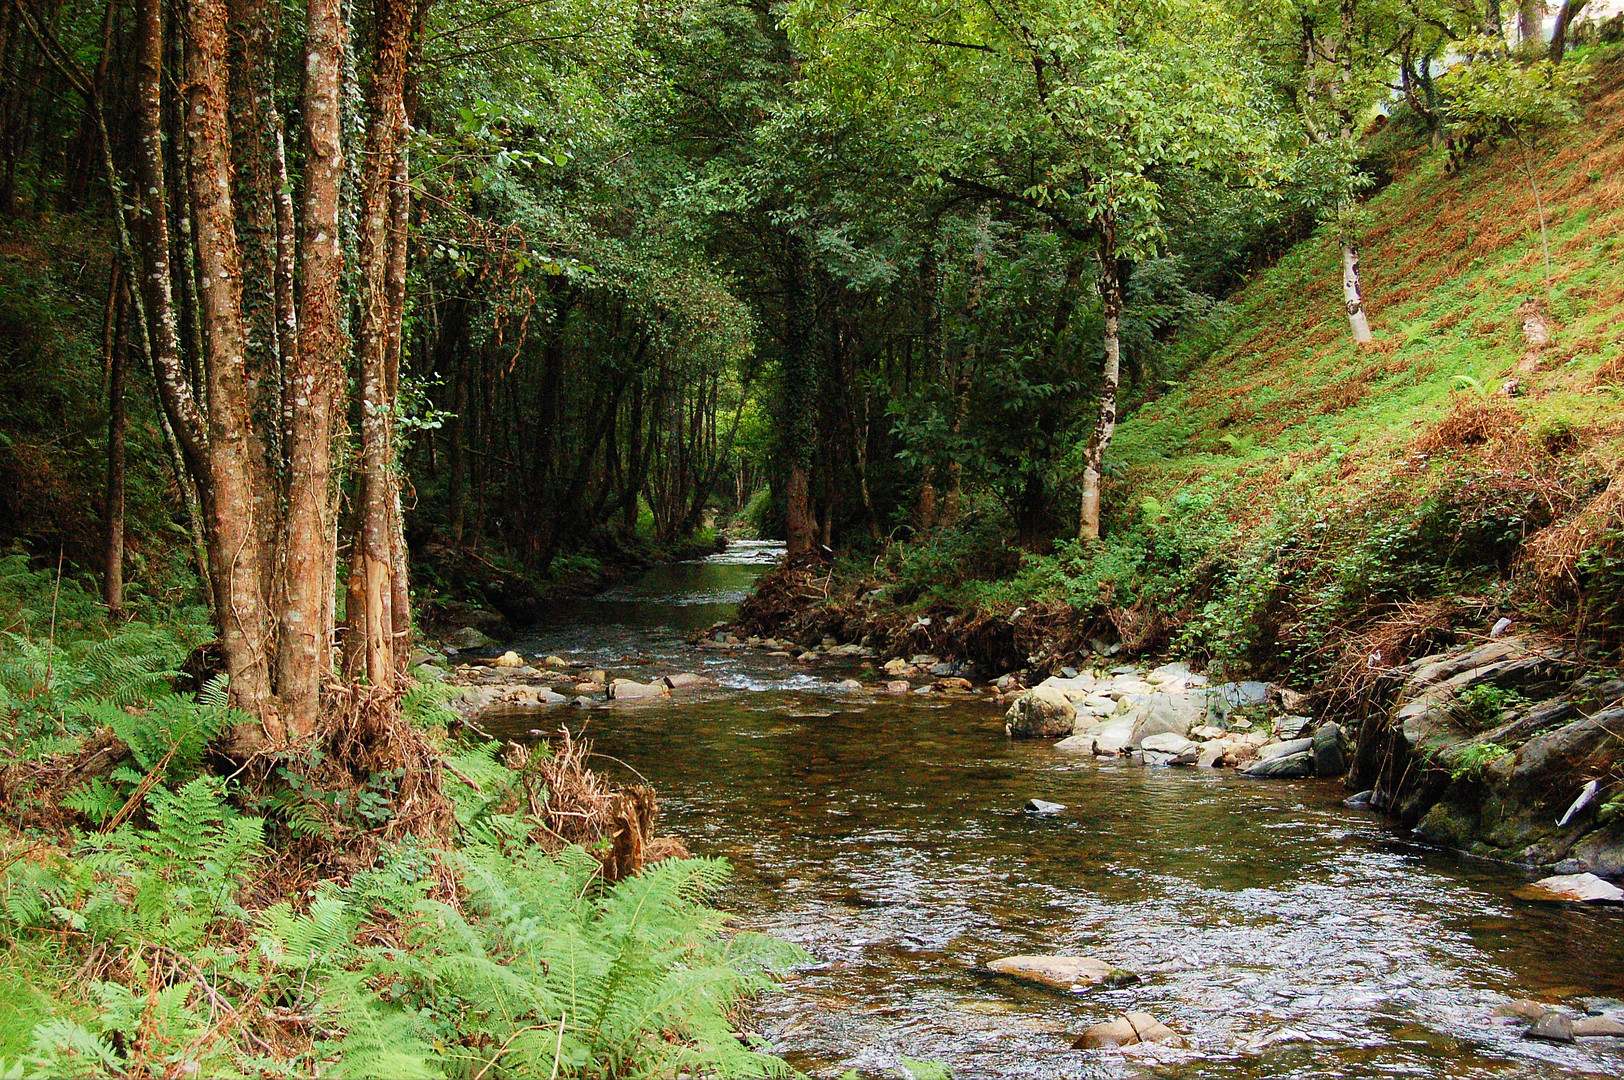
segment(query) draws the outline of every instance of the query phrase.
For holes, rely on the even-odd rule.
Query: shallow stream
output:
[[[751,1022],[781,1056],[812,1076],[898,1076],[903,1058],[940,1060],[958,1077],[1559,1077],[1624,1075],[1624,1047],[1595,1040],[1570,1047],[1532,1042],[1494,1011],[1514,999],[1624,998],[1624,911],[1549,906],[1513,898],[1526,873],[1408,844],[1382,817],[1342,807],[1346,792],[1334,781],[1251,781],[1229,770],[1149,769],[1070,756],[1043,742],[1012,742],[1003,735],[1001,711],[985,700],[837,693],[835,683],[858,672],[854,664],[806,666],[760,653],[694,649],[685,639],[731,613],[753,579],[782,554],[774,545],[737,545],[711,559],[655,569],[638,582],[576,605],[526,637],[519,649],[589,662],[630,678],[694,670],[717,678],[721,686],[661,702],[507,717],[509,732],[565,723],[658,787],[663,831],[679,833],[695,853],[728,857],[737,873],[719,902],[749,926],[801,943],[817,961],[757,1006]],[[1083,953],[1143,974],[1140,985],[1063,996],[982,972],[977,965],[1013,953]],[[1081,1028],[1129,1010],[1146,1010],[1192,1040],[1191,1050],[1082,1051],[1069,1048]],[[1050,818],[1020,812],[1032,796],[1068,806]]]

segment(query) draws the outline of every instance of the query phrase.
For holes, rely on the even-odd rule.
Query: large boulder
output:
[[[1200,718],[1187,710],[1178,707],[1170,700],[1153,700],[1135,718],[1128,745],[1135,748],[1142,747],[1145,739],[1162,734],[1174,734],[1185,738]]]
[[[1311,741],[1311,746],[1316,776],[1323,778],[1335,778],[1343,776],[1347,770],[1347,761],[1343,746],[1343,735],[1340,726],[1332,721],[1323,724],[1315,731]]]
[[[1040,687],[1023,693],[1010,707],[1006,715],[1006,733],[1015,737],[1061,738],[1071,734],[1075,725],[1077,713],[1069,698],[1059,689],[1052,687]]]
[[[448,636],[447,642],[450,646],[459,650],[476,650],[490,648],[498,643],[475,627],[469,626],[460,628]]]
[[[610,689],[610,698],[617,700],[646,700],[670,697],[670,688],[658,683],[641,683],[627,679],[614,679]]]

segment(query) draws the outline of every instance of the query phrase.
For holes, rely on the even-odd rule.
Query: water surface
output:
[[[999,708],[982,700],[840,694],[833,685],[850,674],[876,681],[854,665],[806,667],[786,658],[691,648],[685,639],[726,616],[781,548],[758,544],[652,572],[641,581],[560,613],[522,645],[643,678],[683,669],[715,675],[721,686],[664,702],[511,719],[512,731],[563,722],[658,786],[664,827],[683,836],[695,853],[729,857],[737,873],[720,902],[750,926],[802,944],[817,961],[757,1006],[751,1023],[783,1057],[812,1076],[895,1076],[903,1058],[941,1060],[959,1077],[1563,1077],[1624,1075],[1624,1047],[1597,1042],[1564,1047],[1530,1042],[1493,1013],[1512,999],[1624,998],[1624,911],[1550,907],[1513,898],[1526,873],[1409,844],[1381,817],[1344,809],[1336,782],[1247,780],[1227,770],[1149,769],[1076,758],[1043,743],[1006,740]],[[1032,952],[1085,953],[1143,974],[1138,986],[1063,996],[984,973],[978,966],[998,956]],[[1191,1039],[1194,1050],[1074,1051],[1069,1045],[1084,1026],[1131,1009],[1150,1012]],[[1053,818],[1018,812],[1031,796],[1068,805]]]

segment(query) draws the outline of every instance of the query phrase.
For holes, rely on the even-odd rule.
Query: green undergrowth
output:
[[[598,857],[576,845],[549,851],[537,845],[534,777],[498,758],[499,746],[450,740],[441,688],[425,686],[406,695],[402,717],[439,762],[449,823],[429,840],[393,826],[408,777],[385,771],[343,790],[324,783],[319,753],[265,776],[238,767],[224,775],[212,747],[244,717],[229,708],[220,681],[177,694],[172,681],[203,625],[190,615],[113,627],[97,617],[91,599],[12,558],[0,562],[0,724],[0,1074],[8,1076],[376,1076],[409,1077],[780,1075],[790,1070],[735,1034],[736,1008],[804,954],[780,941],[732,929],[708,902],[729,872],[720,859],[666,859],[607,885]]]

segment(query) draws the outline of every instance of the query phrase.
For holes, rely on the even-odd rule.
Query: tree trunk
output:
[[[271,645],[262,582],[262,556],[255,517],[256,461],[251,443],[240,292],[241,272],[232,199],[229,125],[227,116],[226,13],[223,0],[192,0],[186,25],[191,70],[184,88],[193,198],[196,204],[196,226],[208,409],[211,552],[221,636],[233,704],[260,719],[273,739],[282,734],[271,694]]]
[[[1550,46],[1550,59],[1553,63],[1560,64],[1564,57],[1568,35],[1574,22],[1580,15],[1589,0],[1564,0],[1555,21]]]
[[[1360,284],[1359,265],[1359,254],[1356,240],[1349,232],[1343,231],[1340,240],[1342,263],[1342,285],[1345,308],[1350,321],[1354,341],[1361,345],[1371,342],[1373,338],[1364,308]]]
[[[126,374],[128,358],[128,320],[120,275],[114,271],[111,289],[114,310],[108,344],[108,419],[106,500],[104,520],[105,558],[104,599],[111,616],[118,617],[123,611],[123,564],[125,517],[126,451]]]
[[[340,125],[340,72],[346,40],[340,0],[310,0],[307,9],[305,86],[301,111],[305,142],[305,190],[301,209],[302,273],[299,282],[296,347],[285,366],[287,483],[278,646],[278,691],[291,733],[311,731],[316,720],[322,676],[330,671],[335,563],[331,449],[334,400],[343,393],[345,340],[339,294],[343,260],[339,214],[340,187],[344,170]]]
[[[161,90],[163,47],[162,0],[138,0],[136,8],[136,117],[139,148],[136,157],[136,193],[142,225],[145,271],[141,285],[146,316],[147,351],[160,401],[193,482],[201,489],[207,477],[207,433],[181,357],[178,320],[173,293],[163,141],[163,119]],[[207,501],[207,492],[199,490],[200,501]]]
[[[815,527],[809,504],[809,478],[805,465],[799,462],[791,462],[786,495],[786,514],[787,552],[791,556],[811,551]]]
[[[389,372],[390,339],[399,332],[389,281],[394,254],[391,189],[405,132],[404,93],[405,63],[410,50],[412,7],[406,0],[378,0],[375,13],[376,55],[371,91],[372,122],[368,133],[362,197],[362,228],[359,238],[362,314],[359,345],[361,409],[361,497],[357,536],[363,580],[367,679],[376,687],[392,687],[395,677],[396,590],[392,572],[396,562],[394,421]]]
[[[1117,395],[1120,379],[1120,335],[1121,293],[1114,233],[1115,221],[1109,219],[1102,223],[1099,247],[1099,274],[1104,323],[1104,361],[1101,384],[1098,421],[1085,449],[1085,464],[1078,537],[1084,543],[1100,539],[1100,504],[1104,457],[1114,432],[1117,419]]]

